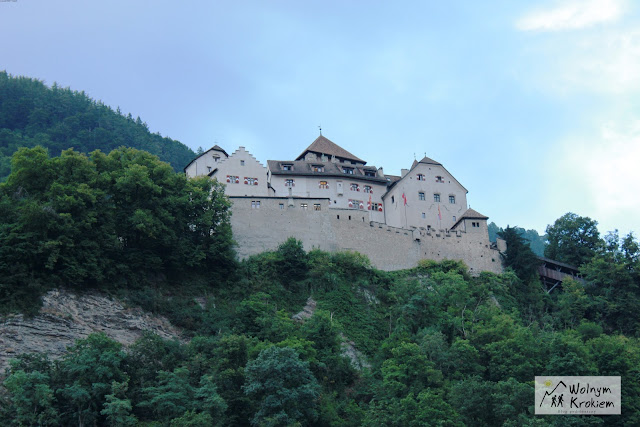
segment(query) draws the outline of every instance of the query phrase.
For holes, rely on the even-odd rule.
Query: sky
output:
[[[83,91],[93,98],[145,121],[151,130],[182,142],[193,149],[218,144],[230,153],[242,145],[260,161],[295,159],[320,133],[353,154],[393,175],[425,155],[439,161],[468,189],[468,204],[500,226],[518,226],[544,233],[546,227],[568,211],[597,220],[601,234],[618,228],[622,235],[640,228],[640,2],[620,0],[464,1],[195,1],[134,0],[88,1],[0,0],[0,70]]]

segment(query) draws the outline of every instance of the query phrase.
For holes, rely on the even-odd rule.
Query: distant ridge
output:
[[[126,116],[99,101],[95,101],[84,93],[61,87],[54,83],[50,88],[39,80],[27,77],[15,77],[4,71],[0,71],[0,181],[10,174],[10,157],[20,147],[43,146],[49,150],[50,155],[57,156],[64,150],[72,147],[79,151],[87,153],[98,149],[107,153],[121,146],[131,147],[147,151],[157,156],[163,161],[170,163],[175,171],[182,171],[182,167],[196,155],[192,150],[178,141],[150,132],[146,124],[138,117],[134,119],[130,113]]]

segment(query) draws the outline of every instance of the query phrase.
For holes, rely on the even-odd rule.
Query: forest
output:
[[[76,342],[61,359],[51,360],[44,354],[19,354],[0,380],[0,418],[5,425],[196,426],[222,425],[409,426],[609,426],[640,425],[640,248],[633,234],[622,237],[612,231],[601,237],[595,220],[569,212],[547,228],[546,256],[581,267],[582,280],[567,280],[549,294],[536,276],[538,259],[518,230],[510,227],[497,231],[507,242],[504,273],[470,276],[464,263],[423,261],[414,269],[391,272],[376,271],[364,256],[350,252],[305,251],[300,241],[290,238],[274,250],[238,262],[233,251],[229,203],[220,185],[208,179],[188,179],[151,154],[131,148],[117,148],[111,152],[63,150],[58,156],[38,146],[19,149],[11,158],[11,173],[0,186],[0,313],[37,313],[39,296],[51,288],[66,287],[77,291],[96,290],[165,317],[184,330],[189,342],[168,341],[149,334],[127,348],[100,333]],[[536,375],[618,375],[623,378],[622,416],[534,416],[533,380]],[[312,317],[304,320],[293,319],[311,296],[317,305]],[[343,356],[352,342],[357,350],[355,359]],[[205,307],[194,299],[207,294]]]
[[[126,115],[120,111],[93,100],[83,92],[74,91],[68,88],[61,88],[55,82],[50,88],[38,80],[26,77],[15,77],[4,71],[0,71],[0,182],[10,174],[10,158],[19,147],[34,147],[38,145],[47,148],[52,156],[58,156],[63,150],[71,148],[84,153],[89,153],[97,149],[108,152],[121,146],[133,147],[156,155],[162,160],[170,163],[175,171],[179,171],[195,157],[195,153],[182,143],[149,131],[148,126],[138,117],[134,119],[130,113]]]

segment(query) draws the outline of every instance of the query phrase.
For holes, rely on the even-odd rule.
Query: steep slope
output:
[[[87,153],[98,149],[106,153],[120,146],[126,146],[144,150],[156,155],[162,160],[171,164],[175,171],[180,171],[195,155],[193,151],[180,142],[150,132],[146,124],[140,118],[134,119],[130,114],[126,116],[97,101],[93,100],[84,93],[58,87],[55,83],[52,87],[48,87],[41,81],[25,77],[14,77],[6,72],[0,71],[0,182],[10,173],[10,156],[20,147],[32,147],[40,144],[49,150],[50,155],[57,156],[61,151],[72,147],[79,151]]]

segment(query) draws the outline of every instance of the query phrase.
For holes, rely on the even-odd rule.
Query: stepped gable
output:
[[[302,154],[297,157],[296,160],[303,160],[307,153],[309,152],[327,155],[329,157],[334,156],[338,158],[344,159],[366,164],[365,161],[355,156],[349,152],[323,136],[321,134],[311,145],[304,150]]]
[[[459,223],[465,219],[477,219],[486,220],[490,217],[485,216],[474,210],[470,208],[463,213],[463,214],[450,229],[454,229]]]

